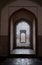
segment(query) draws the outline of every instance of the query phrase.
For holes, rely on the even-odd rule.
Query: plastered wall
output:
[[[7,55],[8,54],[8,24],[9,24],[9,18],[13,12],[15,12],[17,10],[21,8],[25,8],[29,10],[35,14],[36,17],[37,17],[37,23],[38,23],[37,25],[38,25],[37,28],[38,29],[37,35],[38,34],[38,42],[37,45],[38,45],[38,50],[37,50],[38,56],[42,56],[42,50],[41,49],[42,49],[42,7],[39,5],[31,1],[27,1],[27,0],[17,0],[18,1],[12,2],[12,3],[6,5],[5,7],[2,9],[2,11],[1,11],[1,34],[0,35],[1,36],[1,50],[0,51],[1,51],[0,53],[1,55]],[[4,41],[3,38],[4,38]],[[6,42],[4,43],[4,42]],[[5,40],[6,39],[6,40]],[[2,42],[3,41],[3,42]],[[1,51],[2,50],[2,51]],[[7,51],[7,52],[6,52]]]

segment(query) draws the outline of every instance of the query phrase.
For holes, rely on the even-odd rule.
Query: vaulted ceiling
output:
[[[13,1],[17,1],[15,0],[0,0],[0,6],[1,8],[7,4],[8,3]],[[42,6],[42,0],[29,0],[35,2],[41,6]]]

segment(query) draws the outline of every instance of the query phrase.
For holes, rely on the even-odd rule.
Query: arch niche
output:
[[[37,34],[37,29],[36,31],[37,27],[37,24],[36,26],[37,21],[36,16],[30,11],[24,8],[22,8],[16,11],[10,16],[9,21],[9,29],[10,27],[9,31],[9,35],[10,45],[9,44],[10,48],[10,53],[12,53],[12,52],[15,48],[19,48],[17,47],[16,46],[16,26],[21,22],[19,21],[24,21],[28,24],[30,25],[30,47],[26,47],[29,48],[30,48],[34,50],[36,55],[36,44],[37,46],[36,42]],[[22,29],[22,31],[23,31],[23,30]],[[25,30],[24,29],[24,31],[25,31]],[[23,47],[22,46],[22,48],[23,48]]]

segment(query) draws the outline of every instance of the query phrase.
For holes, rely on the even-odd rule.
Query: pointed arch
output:
[[[22,20],[26,21],[27,23],[29,23],[30,26],[31,26],[31,42],[32,44],[31,45],[32,48],[34,48],[35,53],[36,52],[36,47],[35,48],[33,47],[33,43],[34,43],[34,45],[37,45],[36,40],[37,40],[37,19],[34,13],[31,12],[32,12],[24,8],[22,8],[12,13],[12,15],[9,17],[9,26],[10,26],[11,20],[12,19],[12,22],[13,22],[13,27],[14,29],[13,29],[14,35],[13,35],[13,40],[14,40],[13,45],[14,47],[13,48],[15,48],[16,47],[16,44],[14,44],[14,43],[16,43],[16,36],[15,35],[16,35],[16,26]],[[35,39],[35,42],[33,41],[33,37]],[[35,33],[34,30],[35,30]],[[33,26],[35,26],[33,27]],[[9,34],[10,35],[10,33]],[[10,30],[11,30],[11,29]],[[15,31],[14,31],[15,30]],[[35,38],[34,37],[35,37]],[[10,38],[9,38],[10,39]]]

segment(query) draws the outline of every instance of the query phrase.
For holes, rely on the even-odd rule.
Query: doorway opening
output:
[[[22,8],[23,9],[20,9],[12,14],[12,17],[10,17],[10,54],[13,55],[11,54],[15,55],[14,54],[18,55],[22,54],[20,55],[26,55],[24,54],[29,55],[36,55],[36,19],[33,13],[32,13],[26,9]]]
[[[30,42],[31,44],[30,39],[31,39],[30,36],[31,38],[30,33],[31,29],[30,31],[30,25],[23,20],[21,20],[16,26],[16,46],[22,48],[29,48],[30,46]]]

